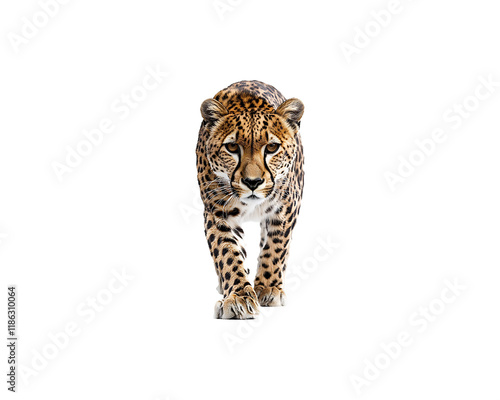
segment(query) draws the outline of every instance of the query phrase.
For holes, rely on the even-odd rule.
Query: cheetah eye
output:
[[[227,150],[231,153],[238,153],[239,151],[239,146],[235,143],[227,143],[225,146]]]
[[[276,143],[269,143],[266,147],[266,153],[271,154],[275,153],[279,148],[280,146],[280,144]]]

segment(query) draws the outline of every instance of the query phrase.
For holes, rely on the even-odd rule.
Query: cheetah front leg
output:
[[[286,303],[286,296],[283,288],[284,276],[287,261],[292,230],[295,224],[295,217],[292,221],[284,215],[282,211],[261,221],[261,251],[259,257],[259,264],[254,284],[254,287],[261,306],[284,306]]]
[[[208,243],[219,279],[219,286],[223,299],[218,301],[215,306],[215,318],[222,319],[253,319],[258,313],[258,302],[256,294],[248,279],[247,272],[243,266],[243,262],[246,255],[244,248],[239,244],[243,234],[243,230],[238,226],[234,229],[224,216],[217,216],[222,212],[211,213],[205,211],[205,230]]]

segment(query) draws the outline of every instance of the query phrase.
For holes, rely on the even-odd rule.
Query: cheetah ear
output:
[[[282,116],[288,120],[292,121],[296,123],[299,123],[304,111],[304,104],[300,100],[295,98],[290,99],[285,101],[277,108],[276,113]]]
[[[205,121],[213,122],[228,114],[227,109],[218,101],[214,99],[206,99],[202,104],[200,109],[202,116]]]

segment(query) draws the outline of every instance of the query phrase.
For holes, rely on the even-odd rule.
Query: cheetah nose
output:
[[[246,179],[242,179],[242,182],[253,191],[254,190],[260,185],[263,183],[264,183],[264,179],[258,178],[259,179],[254,179],[244,178]]]

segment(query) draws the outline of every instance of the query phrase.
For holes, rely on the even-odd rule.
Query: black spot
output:
[[[269,271],[265,271],[263,275],[264,277],[264,278],[268,279],[272,276],[270,272]]]
[[[217,257],[218,257],[219,253],[219,251],[216,247],[213,252],[214,256]]]
[[[225,255],[228,251],[228,249],[227,248],[223,248],[222,253],[222,255]]]
[[[222,226],[217,226],[218,230],[220,230],[222,232],[228,232],[232,230],[228,227],[224,225],[220,225]]]
[[[210,219],[207,224],[207,229],[210,229],[212,227],[213,223]]]
[[[237,278],[238,279],[235,279],[234,283],[235,285],[240,283],[241,281],[241,280]]]
[[[214,241],[215,237],[215,235],[213,234],[211,234],[208,239],[209,243],[212,243]]]
[[[230,265],[233,263],[234,259],[232,258],[228,258],[227,260],[227,264]]]
[[[230,279],[231,275],[229,272],[226,272],[225,275],[226,280]]]

